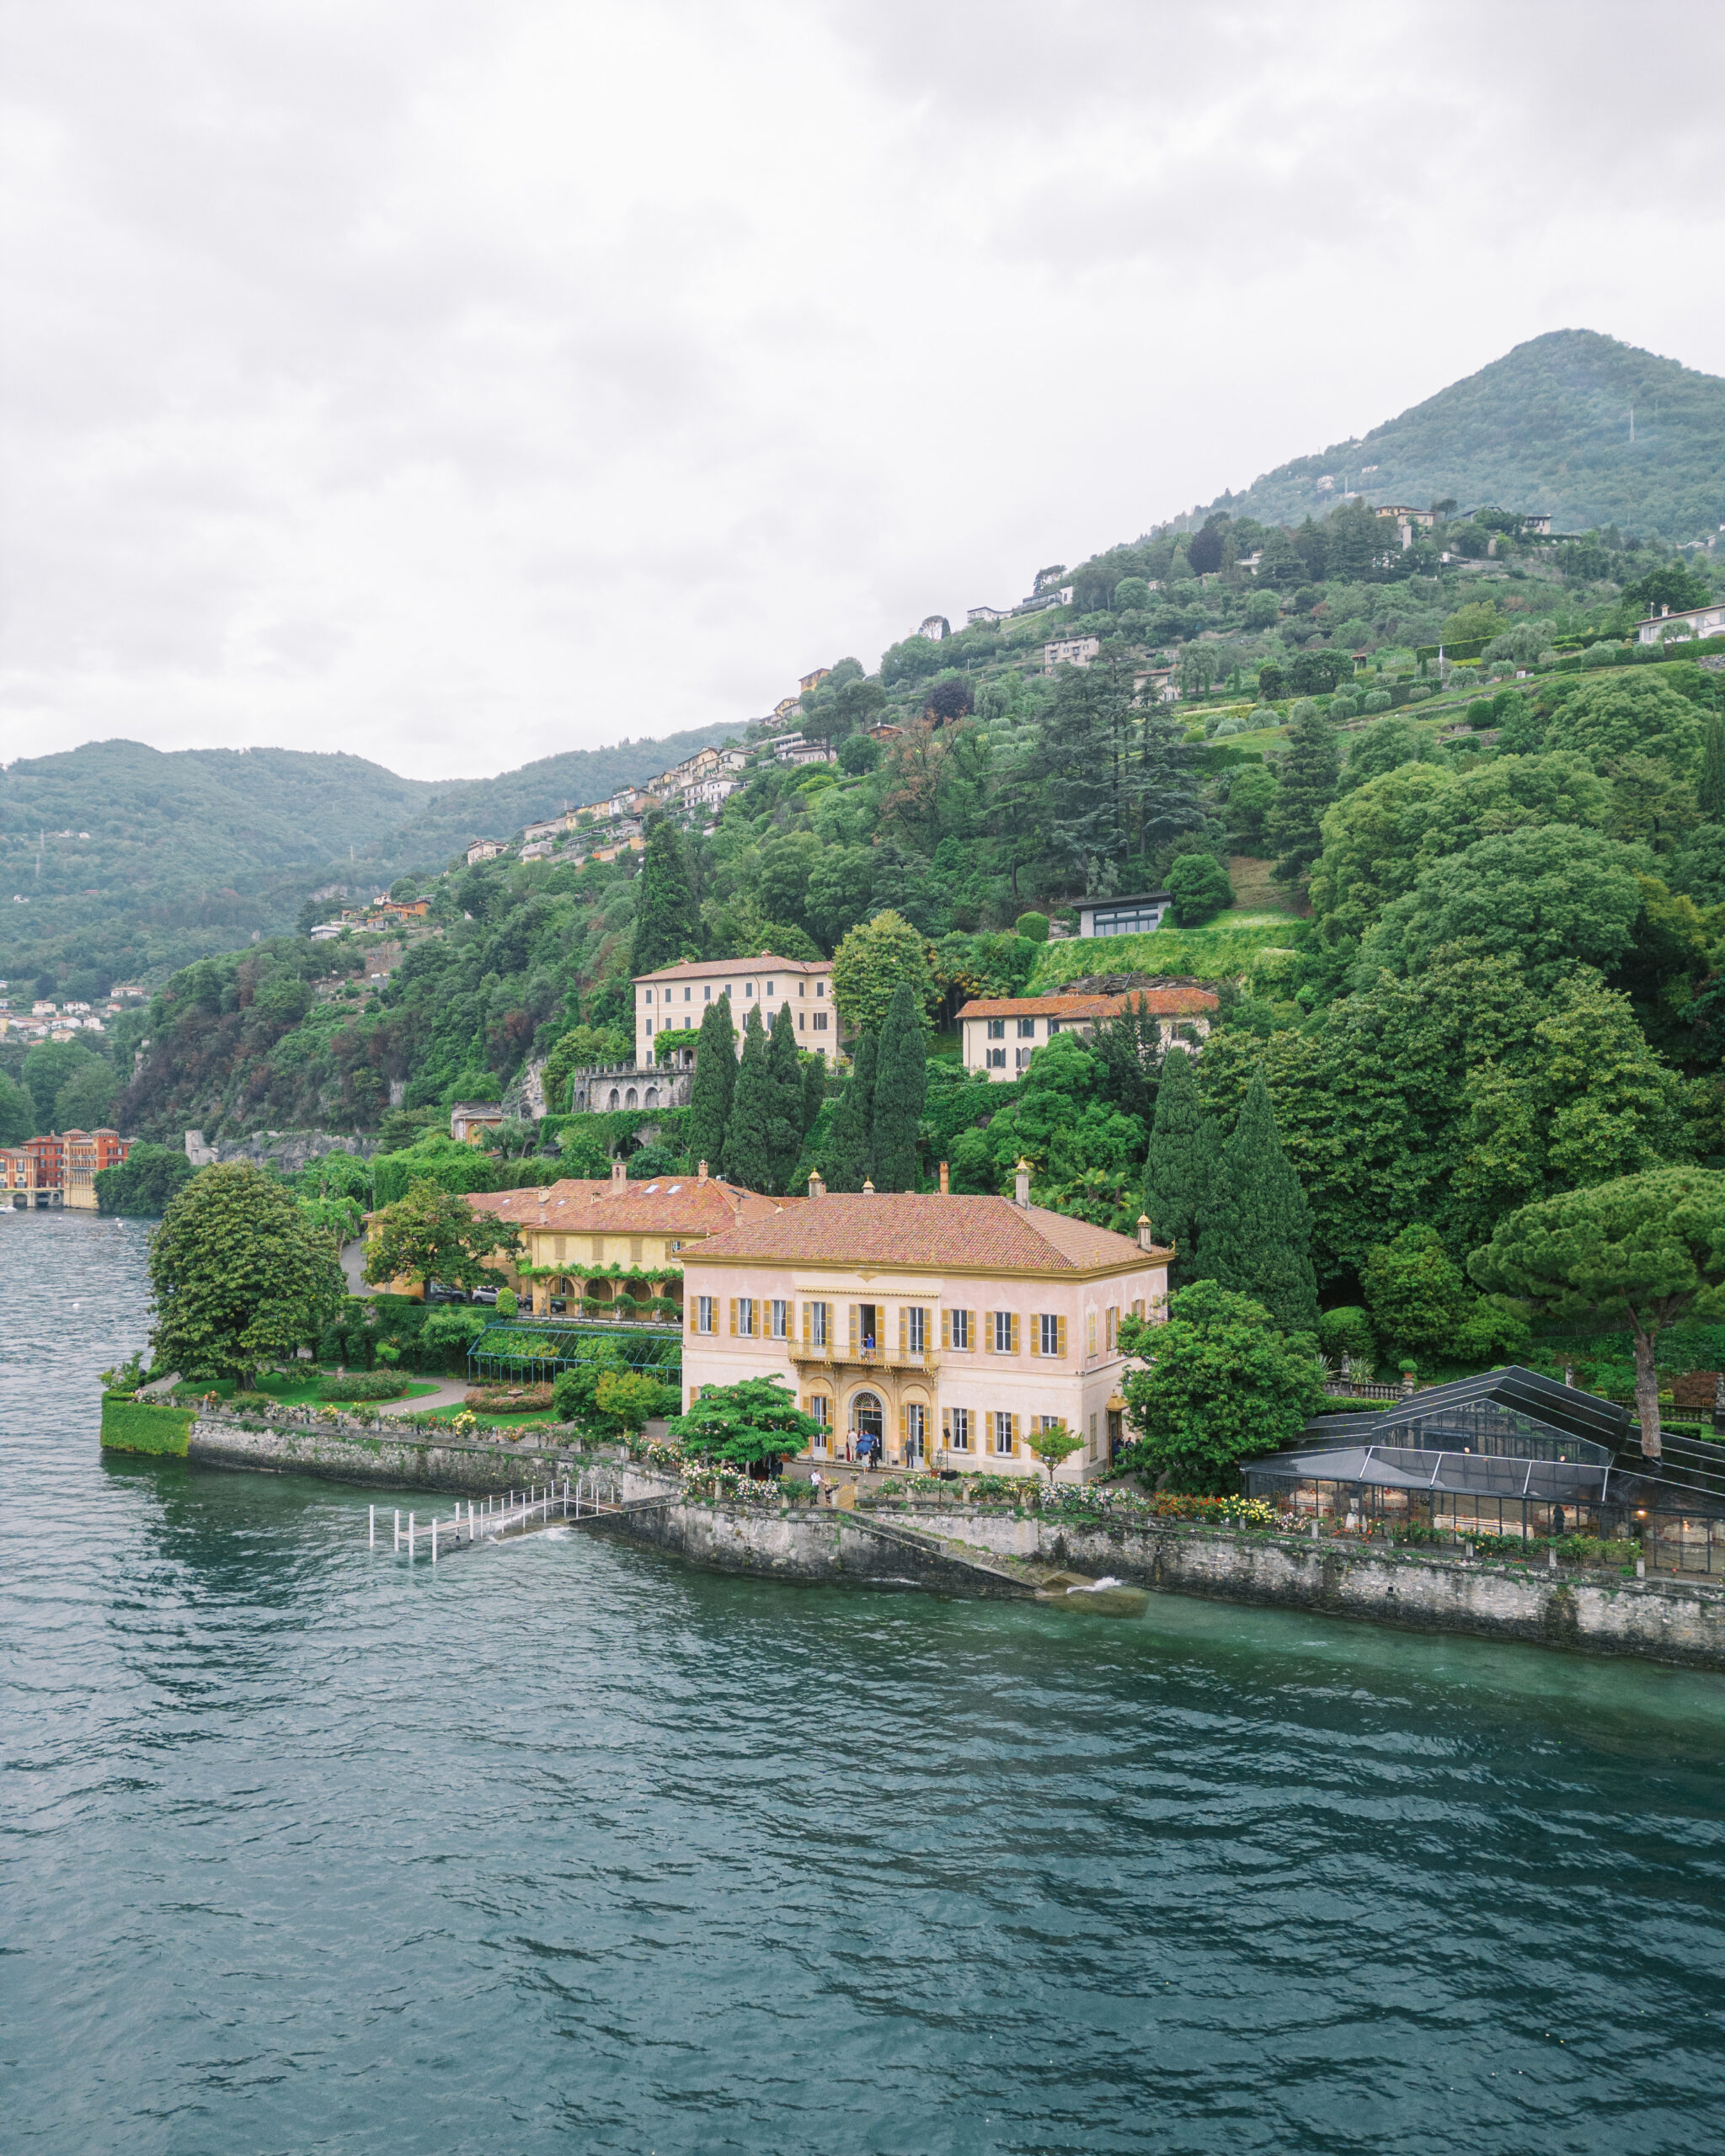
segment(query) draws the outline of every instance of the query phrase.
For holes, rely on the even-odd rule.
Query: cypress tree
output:
[[[724,1140],[723,1166],[725,1179],[756,1192],[772,1188],[772,1083],[769,1070],[767,1035],[757,1005],[750,1010],[744,1030],[744,1046]]]
[[[636,915],[630,970],[636,976],[654,971],[693,953],[688,931],[696,914],[687,867],[678,833],[668,819],[661,817],[654,822],[649,832],[637,893]]]
[[[1711,821],[1725,821],[1725,717],[1716,712],[1708,721],[1696,792],[1697,804],[1703,817]]]
[[[927,1090],[926,1048],[917,1001],[910,986],[902,985],[892,994],[879,1038],[872,1102],[870,1139],[875,1186],[882,1191],[908,1192],[917,1187],[917,1136]]]
[[[1290,880],[1306,874],[1322,848],[1321,819],[1337,796],[1340,766],[1335,733],[1315,703],[1290,727],[1290,749],[1281,769],[1279,787],[1268,819],[1268,837],[1281,856],[1274,870],[1279,879]]]
[[[1284,1153],[1267,1085],[1260,1071],[1253,1075],[1233,1133],[1221,1150],[1219,1166],[1212,1175],[1199,1235],[1199,1273],[1263,1303],[1280,1326],[1290,1331],[1315,1329],[1317,1313],[1316,1278],[1310,1255],[1311,1222],[1310,1209],[1297,1177]]]
[[[824,1057],[810,1054],[803,1063],[802,1131],[804,1138],[812,1131],[825,1098],[826,1088],[826,1065]]]
[[[704,1009],[697,1045],[697,1059],[686,1128],[686,1152],[692,1166],[705,1159],[714,1174],[720,1171],[726,1129],[738,1076],[735,1037],[728,996],[719,996]]]
[[[779,1194],[788,1190],[798,1164],[803,1134],[803,1080],[790,1006],[781,1003],[772,1026],[767,1049],[769,1105],[768,1147],[771,1179],[763,1187]]]
[[[864,1033],[857,1040],[852,1051],[852,1067],[833,1121],[827,1181],[832,1191],[847,1193],[859,1192],[870,1174],[872,1161],[870,1139],[872,1102],[877,1061],[876,1036]]]
[[[1195,1277],[1199,1227],[1204,1213],[1218,1133],[1198,1093],[1192,1058],[1176,1048],[1163,1057],[1146,1166],[1143,1205],[1156,1242],[1177,1246],[1174,1283],[1182,1286]]]

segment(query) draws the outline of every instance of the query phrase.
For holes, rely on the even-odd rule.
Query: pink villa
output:
[[[1015,1198],[948,1194],[830,1194],[812,1180],[809,1201],[738,1225],[684,1252],[685,1383],[690,1403],[702,1387],[765,1375],[788,1381],[822,1433],[811,1449],[815,1460],[845,1459],[863,1433],[882,1437],[884,1464],[924,1472],[951,1468],[1028,1476],[1044,1472],[1027,1443],[1033,1431],[1057,1420],[1082,1443],[1057,1471],[1060,1481],[1089,1481],[1105,1470],[1121,1431],[1121,1317],[1165,1317],[1171,1252],[1153,1245],[1144,1221],[1137,1241],[1028,1203],[1028,1171],[1021,1166]]]

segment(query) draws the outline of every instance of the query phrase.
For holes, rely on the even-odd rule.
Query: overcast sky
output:
[[[853,653],[868,664],[927,613],[1015,600],[1041,563],[1074,561],[1283,461],[1360,432],[1543,330],[1583,326],[1725,373],[1725,312],[1703,266],[1725,259],[1715,85],[1725,76],[1725,10],[1713,4],[1394,4],[853,0],[12,0],[2,54],[5,644],[0,759],[120,734],[164,747],[256,744],[350,750],[422,776],[488,774],[542,754],[763,712],[810,667]]]

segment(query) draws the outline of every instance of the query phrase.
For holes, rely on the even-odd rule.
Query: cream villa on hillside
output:
[[[840,1022],[831,995],[831,961],[798,961],[763,954],[747,958],[683,963],[635,978],[635,1064],[639,1070],[651,1069],[655,1060],[657,1036],[664,1032],[698,1029],[705,1011],[717,996],[729,996],[740,1055],[749,1011],[757,1008],[769,1027],[781,1006],[788,1003],[793,1011],[798,1048],[820,1054],[832,1065],[840,1056]]]
[[[1156,1021],[1162,1046],[1179,1045],[1194,1049],[1207,1033],[1219,1002],[1216,994],[1194,983],[1167,985],[1108,994],[1050,993],[1047,995],[972,999],[958,1013],[964,1069],[1001,1082],[1023,1075],[1036,1048],[1065,1031],[1087,1037],[1097,1025],[1133,1007]]]
[[[631,1182],[619,1162],[609,1180],[565,1178],[548,1187],[471,1195],[467,1204],[516,1228],[522,1246],[519,1255],[494,1267],[537,1316],[580,1315],[583,1306],[623,1305],[622,1315],[644,1315],[649,1302],[660,1305],[656,1314],[676,1319],[681,1291],[678,1277],[691,1245],[807,1204],[802,1197],[776,1198],[751,1192],[709,1176],[703,1162],[697,1173]]]
[[[928,1472],[948,1467],[1025,1475],[1043,1472],[1027,1442],[1035,1428],[1058,1420],[1083,1444],[1059,1470],[1061,1480],[1089,1481],[1107,1469],[1123,1408],[1119,1326],[1124,1315],[1164,1316],[1171,1252],[1129,1238],[1028,1203],[1028,1172],[1020,1172],[1017,1198],[941,1194],[826,1194],[815,1182],[809,1200],[752,1220],[684,1253],[684,1383],[690,1402],[702,1388],[762,1375],[783,1379],[821,1428],[815,1459],[845,1459],[861,1433],[881,1436],[888,1464]]]

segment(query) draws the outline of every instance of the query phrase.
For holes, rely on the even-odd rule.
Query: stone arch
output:
[[[609,1097],[609,1107],[612,1110],[617,1110],[622,1105],[618,1088],[611,1087]]]
[[[659,1106],[659,1094],[657,1086],[649,1086],[645,1090],[643,1101],[644,1107],[654,1108]]]
[[[627,1108],[636,1108],[639,1104],[636,1088],[631,1086],[626,1091],[623,1105]]]
[[[849,1397],[846,1411],[846,1431],[855,1428],[858,1433],[886,1437],[886,1406],[882,1395],[873,1388],[864,1386],[855,1390]]]

